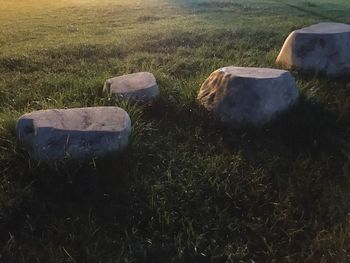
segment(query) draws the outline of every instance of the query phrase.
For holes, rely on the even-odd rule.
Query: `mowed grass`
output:
[[[202,82],[215,69],[227,65],[274,67],[274,61],[283,42],[291,30],[322,21],[350,22],[350,3],[346,0],[157,0],[138,1],[86,0],[63,1],[25,0],[20,1],[0,0],[0,262],[350,262],[350,256],[350,82],[346,80],[330,80],[322,77],[295,75],[301,95],[300,103],[273,123],[260,129],[239,130],[220,124],[196,103],[196,95]],[[15,124],[21,114],[40,109],[96,106],[117,105],[127,110],[133,120],[133,132],[128,149],[115,160],[91,161],[81,164],[39,164],[32,161],[16,141]],[[161,90],[161,97],[153,106],[137,105],[107,97],[102,92],[103,82],[109,77],[139,71],[149,71],[155,74]]]

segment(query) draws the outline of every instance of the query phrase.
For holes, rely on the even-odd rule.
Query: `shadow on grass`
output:
[[[186,144],[191,156],[201,155],[206,156],[207,163],[225,154],[235,156],[238,152],[245,163],[239,169],[239,174],[231,175],[237,172],[234,164],[227,163],[224,171],[213,172],[213,180],[224,182],[225,186],[221,186],[221,191],[233,191],[237,199],[244,200],[244,196],[248,195],[246,202],[232,199],[236,206],[230,210],[234,219],[249,217],[249,211],[265,219],[270,218],[278,209],[271,204],[285,197],[291,205],[285,212],[291,218],[297,218],[297,225],[312,221],[315,216],[322,218],[323,227],[331,227],[335,224],[342,223],[347,214],[342,211],[331,213],[329,212],[346,204],[348,196],[328,200],[329,190],[333,187],[347,184],[347,178],[343,171],[344,164],[348,161],[342,153],[342,143],[346,136],[346,129],[350,126],[334,112],[327,110],[323,105],[301,97],[299,103],[294,108],[278,117],[274,122],[261,128],[235,129],[229,125],[221,124],[210,114],[200,107],[194,102],[184,107],[179,107],[176,102],[161,100],[145,115],[149,118],[156,119],[159,123],[160,133],[172,139],[171,144],[176,147]],[[263,232],[269,228],[274,229],[276,225],[264,225],[259,234],[255,228],[246,228],[244,238],[249,245],[250,251],[266,251],[266,241],[262,240],[261,235],[270,235]],[[209,195],[201,198],[203,202],[209,198],[216,198],[220,195],[207,185],[211,183],[201,174],[201,181],[197,182],[196,191],[200,193],[204,190]],[[305,244],[313,230],[310,227],[308,234],[301,233],[293,238],[293,246],[296,252],[302,250],[301,244]],[[259,198],[255,197],[259,194],[254,187],[255,183],[264,188]],[[285,234],[276,229],[273,236],[279,235],[282,240]],[[209,172],[202,170],[203,174]]]
[[[339,14],[338,12],[338,16],[333,16],[329,15],[329,11],[325,9],[322,9],[322,4],[314,4],[306,2],[305,2],[304,6],[297,5],[289,3],[283,0],[275,0],[275,2],[279,3],[286,6],[290,9],[294,9],[301,12],[313,17],[317,19],[319,19],[341,23],[345,22],[344,21],[343,19],[339,19]],[[318,11],[312,10],[309,8],[317,8]],[[323,10],[324,12],[321,11]]]
[[[341,142],[345,140],[344,135],[347,125],[336,113],[328,110],[318,103],[309,100],[302,96],[298,104],[294,106],[291,110],[282,114],[275,120],[269,124],[259,128],[251,128],[237,129],[229,125],[220,123],[217,119],[194,102],[190,105],[185,105],[180,108],[176,105],[161,100],[149,111],[149,118],[155,118],[161,122],[161,126],[172,128],[171,127],[177,126],[181,129],[193,129],[197,127],[201,127],[202,131],[203,140],[209,142],[217,135],[222,137],[226,145],[235,150],[245,150],[252,151],[252,148],[259,146],[268,147],[272,152],[275,144],[279,148],[282,146],[288,148],[291,153],[298,154],[302,152],[315,151],[313,152],[323,151],[327,152],[340,153]]]
[[[80,64],[80,61],[85,61],[91,63],[98,61],[106,61],[111,58],[118,59],[124,59],[126,55],[125,47],[116,45],[86,44],[82,44],[80,45],[64,46],[57,48],[47,50],[37,51],[27,56],[4,57],[0,57],[0,70],[4,72],[18,72],[27,74],[39,71],[47,72],[48,71],[63,72],[67,71],[67,65],[76,64]]]
[[[136,179],[138,164],[134,162],[137,157],[132,149],[128,148],[116,158],[111,157],[101,160],[81,162],[47,163],[39,163],[30,160],[28,154],[18,144],[9,156],[7,164],[1,163],[1,168],[6,168],[8,174],[3,174],[1,184],[3,188],[5,180],[7,184],[6,195],[2,197],[0,220],[0,245],[7,247],[12,237],[27,239],[39,237],[44,233],[48,233],[52,215],[60,215],[58,220],[67,221],[67,226],[72,226],[75,220],[85,219],[89,213],[98,214],[97,219],[103,226],[107,224],[112,225],[116,222],[127,227],[130,223],[130,210],[133,206],[132,202],[136,190],[131,188]],[[142,198],[142,189],[140,188],[137,196]],[[2,255],[6,258],[6,253]]]
[[[186,217],[190,221],[206,224],[205,220],[222,220],[215,223],[218,230],[210,232],[207,237],[216,237],[220,246],[228,241],[248,244],[250,251],[268,251],[262,236],[275,240],[277,234],[283,239],[285,234],[275,228],[274,221],[266,225],[258,223],[251,227],[243,223],[257,216],[268,220],[278,208],[272,205],[287,190],[294,208],[288,208],[288,219],[304,217],[296,222],[283,222],[289,226],[298,228],[316,213],[328,224],[341,221],[340,212],[329,215],[329,209],[318,211],[318,204],[328,207],[324,198],[328,185],[341,177],[343,157],[338,158],[330,168],[325,164],[323,173],[308,168],[294,168],[294,161],[300,156],[312,157],[312,168],[323,163],[322,154],[340,156],[339,143],[343,138],[346,125],[337,115],[327,110],[320,104],[314,103],[302,97],[299,104],[292,110],[282,115],[271,124],[259,129],[237,129],[221,124],[194,101],[179,105],[181,98],[170,99],[163,96],[151,107],[145,108],[144,119],[154,123],[154,131],[140,133],[127,150],[116,159],[54,167],[45,165],[35,166],[26,164],[27,157],[18,154],[12,165],[21,164],[17,171],[27,171],[17,175],[13,172],[10,177],[19,185],[29,185],[30,191],[18,199],[17,203],[8,204],[8,213],[1,225],[9,232],[25,241],[35,237],[39,239],[43,234],[49,235],[51,226],[63,228],[55,230],[54,244],[71,244],[75,249],[75,257],[84,258],[85,252],[80,248],[90,239],[91,227],[98,229],[105,240],[125,236],[125,230],[133,229],[138,232],[131,236],[127,243],[140,262],[150,260],[156,262],[173,257],[178,251],[172,235],[177,231],[184,231],[185,226],[176,220]],[[240,154],[247,163],[235,170],[224,160],[219,161],[220,167],[213,163],[213,171],[203,171],[211,166],[205,166],[216,154],[222,158],[223,153],[230,155]],[[209,262],[189,244],[184,251],[184,257],[190,261],[201,260]],[[163,212],[169,212],[173,221],[164,229],[161,223]],[[307,238],[301,234],[294,238],[295,252],[301,249],[296,242]],[[104,252],[113,250],[117,246],[102,242]],[[239,230],[228,230],[227,226],[232,223],[229,219],[234,219]],[[171,180],[164,175],[170,168],[176,173]],[[147,246],[146,238],[151,234],[153,245]],[[66,241],[70,233],[75,233],[77,239]],[[267,169],[268,176],[256,172],[262,168]],[[280,164],[269,162],[276,157],[281,158]],[[274,236],[269,236],[270,229],[275,230]],[[280,176],[281,169],[288,177]],[[166,233],[167,237],[160,236],[162,231]],[[199,232],[204,229],[194,226]],[[227,190],[233,197],[226,196]],[[119,238],[116,244],[123,244]],[[202,163],[194,163],[202,158]],[[319,180],[316,186],[313,180]],[[198,218],[198,212],[204,215]],[[228,258],[222,255],[222,261]],[[162,245],[166,240],[168,245]]]
[[[260,50],[269,50],[272,44],[277,44],[276,40],[277,33],[273,31],[264,29],[249,28],[249,30],[238,29],[232,30],[222,29],[204,33],[198,32],[183,32],[173,31],[166,34],[146,36],[144,41],[135,44],[130,47],[132,51],[155,53],[161,53],[176,52],[179,48],[184,49],[194,49],[202,47],[227,48],[233,49],[239,47],[244,44],[247,49],[252,48],[257,48]],[[223,56],[225,54],[216,54],[219,56]],[[274,40],[276,43],[272,43]]]
[[[201,13],[211,13],[218,12],[222,13],[226,11],[233,12],[239,12],[239,14],[248,14],[246,15],[255,14],[253,15],[260,14],[264,16],[268,14],[276,14],[290,16],[290,15],[297,16],[310,17],[317,20],[323,20],[344,23],[344,21],[348,20],[347,7],[344,2],[344,4],[329,2],[317,3],[309,1],[295,0],[296,1],[284,0],[275,0],[267,3],[259,1],[237,1],[231,2],[222,0],[210,1],[200,0],[202,1],[186,0],[176,0],[170,2],[175,3],[187,10],[194,10]]]
[[[289,111],[280,115],[275,121],[261,129],[247,129],[249,130],[239,131],[247,134],[251,141],[264,141],[271,140],[270,147],[282,145],[286,146],[292,152],[296,154],[306,151],[314,151],[315,153],[319,151],[332,152],[337,152],[339,149],[342,134],[346,126],[345,125],[334,112],[331,112],[326,109],[320,104],[311,102],[304,97],[301,97],[300,102]]]
[[[349,74],[344,73],[337,76],[328,76],[324,73],[320,72],[306,71],[301,70],[296,68],[292,68],[291,70],[294,76],[298,79],[309,82],[316,80],[323,84],[332,82],[339,86],[343,85],[344,86],[348,85],[350,83],[350,79]],[[280,65],[279,66],[282,68]]]

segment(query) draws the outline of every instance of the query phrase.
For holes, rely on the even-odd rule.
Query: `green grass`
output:
[[[196,95],[201,84],[212,71],[222,66],[261,66],[274,67],[274,61],[285,38],[291,30],[322,21],[350,22],[349,11],[350,5],[347,0],[165,0],[129,1],[95,0],[57,1],[31,0],[20,1],[0,0],[0,262],[349,262],[350,258],[350,122],[350,81],[295,74],[301,95],[301,101],[294,109],[266,127],[256,130],[236,130],[218,123],[196,103]],[[14,129],[18,117],[27,112],[40,109],[91,106],[96,105],[119,105],[130,113],[133,123],[133,132],[129,148],[115,160],[91,161],[83,164],[49,165],[32,162],[16,140]],[[154,72],[161,90],[161,98],[152,106],[143,106],[110,99],[102,94],[103,82],[109,77],[143,70]]]

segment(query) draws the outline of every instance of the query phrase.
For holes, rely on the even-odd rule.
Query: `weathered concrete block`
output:
[[[277,58],[276,63],[280,64],[287,69],[297,69],[309,73],[320,73],[325,74],[330,77],[343,77],[350,74],[350,25],[338,23],[319,23],[319,24],[293,31],[286,40]]]
[[[148,72],[141,72],[135,73],[112,78],[107,80],[104,86],[104,91],[111,95],[114,95],[126,98],[132,101],[139,101],[148,102],[152,101],[159,96],[159,89],[157,84],[154,75]]]
[[[117,107],[93,107],[89,108],[81,108],[37,111],[21,116],[18,121],[17,126],[17,134],[19,139],[23,144],[33,159],[40,161],[58,161],[67,159],[80,160],[92,158],[101,158],[113,153],[119,152],[127,146],[128,142],[128,138],[131,131],[131,121],[128,114],[122,109]]]
[[[203,84],[199,92],[198,97],[199,102],[208,110],[213,112],[223,121],[231,124],[237,127],[248,126],[256,126],[264,124],[270,121],[279,113],[287,109],[297,101],[298,96],[298,92],[295,81],[291,74],[287,71],[274,69],[264,68],[225,67],[214,71]]]

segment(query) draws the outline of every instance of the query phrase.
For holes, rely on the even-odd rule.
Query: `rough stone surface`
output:
[[[223,121],[231,124],[237,127],[248,126],[257,126],[265,124],[274,118],[278,113],[287,109],[297,101],[298,93],[295,81],[291,74],[287,71],[274,69],[264,68],[225,67],[214,71],[202,85],[197,98],[202,105],[208,110],[213,112]]]
[[[328,75],[330,77],[343,77],[350,73],[350,25],[338,23],[320,23],[315,25],[294,31],[289,35],[284,44],[276,61],[279,64],[289,69],[296,69],[311,73],[320,73]]]
[[[55,110],[47,110],[37,111],[21,116],[18,121],[17,126],[17,134],[19,139],[28,151],[31,157],[39,161],[58,161],[67,159],[82,160],[90,158],[101,158],[113,153],[117,153],[127,146],[129,135],[131,131],[131,122],[129,116],[123,109],[116,107],[92,107],[90,108],[80,108]]]
[[[115,95],[129,99],[133,101],[145,101],[143,102],[151,101],[158,97],[159,93],[159,89],[155,79],[154,75],[148,72],[140,72],[138,73],[134,73],[112,78],[107,80],[104,86],[104,91],[111,95]]]

